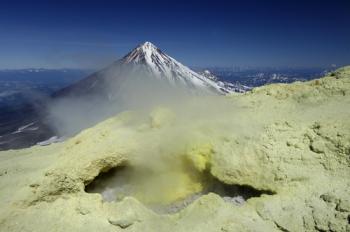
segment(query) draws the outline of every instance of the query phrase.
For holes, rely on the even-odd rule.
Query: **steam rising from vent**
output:
[[[165,206],[182,201],[187,201],[189,197],[196,196],[212,191],[220,192],[212,180],[211,167],[213,162],[212,157],[217,157],[221,149],[227,149],[228,142],[235,142],[229,146],[246,146],[231,136],[248,137],[253,137],[259,130],[258,126],[245,114],[246,109],[227,97],[221,96],[216,91],[215,82],[197,74],[168,57],[150,45],[147,44],[135,50],[120,61],[65,90],[61,92],[51,106],[50,115],[57,130],[63,135],[71,135],[82,129],[90,126],[122,111],[132,111],[119,116],[127,118],[121,122],[121,127],[112,128],[108,127],[109,120],[99,125],[107,125],[108,136],[90,135],[91,130],[81,134],[82,137],[89,135],[85,140],[92,139],[96,152],[106,149],[104,145],[114,144],[107,149],[118,150],[117,144],[130,148],[126,157],[129,167],[118,172],[117,176],[112,175],[107,178],[111,185],[97,179],[91,186],[87,187],[87,191],[103,193],[105,200],[117,200],[125,195],[132,196],[152,207]],[[86,141],[82,140],[71,147],[79,152],[83,151],[90,152],[91,145],[85,146]],[[144,50],[144,47],[150,47],[150,50]],[[213,143],[220,146],[214,148]],[[171,76],[166,70],[171,70]],[[235,108],[240,108],[236,113]],[[233,130],[237,132],[232,135]]]
[[[250,197],[249,189],[244,189],[243,193],[237,192],[235,187],[227,193],[223,183],[216,184],[212,172],[212,165],[218,162],[217,158],[232,151],[233,145],[238,150],[247,146],[244,141],[254,140],[260,129],[246,114],[247,109],[225,97],[200,95],[202,96],[188,96],[176,99],[172,98],[168,101],[164,102],[163,106],[141,110],[136,109],[132,112],[124,113],[112,119],[99,124],[94,130],[87,131],[71,141],[74,145],[76,140],[82,142],[72,147],[83,155],[90,152],[89,148],[90,140],[95,144],[94,150],[101,153],[109,144],[113,144],[108,150],[116,151],[125,149],[126,167],[119,167],[99,177],[86,187],[86,192],[101,193],[105,201],[116,201],[121,200],[126,196],[132,196],[156,211],[174,212],[182,208],[203,194],[210,192],[216,192],[232,203],[242,203],[246,194]],[[106,131],[107,136],[100,136],[99,130],[103,135]],[[96,136],[90,131],[97,131]],[[257,196],[262,193],[257,190]],[[242,156],[249,159],[249,155]],[[116,121],[118,126],[114,127]]]
[[[83,129],[92,126],[96,123],[123,111],[130,110],[146,110],[158,105],[178,104],[182,102],[186,102],[192,93],[180,87],[175,88],[169,85],[165,82],[161,80],[157,80],[140,76],[134,76],[117,85],[113,82],[105,84],[100,92],[104,94],[99,94],[76,96],[69,96],[56,99],[48,105],[50,120],[53,126],[61,136],[70,136]],[[204,93],[197,93],[202,95]]]

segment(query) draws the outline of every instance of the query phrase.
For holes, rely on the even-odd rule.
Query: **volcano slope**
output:
[[[257,88],[246,94],[229,96],[192,98],[177,104],[164,105],[140,112],[124,112],[93,127],[64,142],[44,147],[37,146],[21,150],[0,152],[0,231],[201,231],[350,231],[350,66],[339,69],[323,78],[303,83],[275,84]],[[214,179],[226,186],[246,189],[245,200],[238,204],[232,203],[221,191],[205,191]],[[192,202],[183,204],[178,210],[166,210],[176,204],[196,194]],[[156,207],[166,209],[160,211]]]

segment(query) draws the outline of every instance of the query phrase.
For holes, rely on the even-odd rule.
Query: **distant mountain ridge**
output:
[[[224,89],[229,92],[236,92],[243,93],[252,89],[252,87],[240,84],[241,83],[233,83],[226,81],[222,81],[214,74],[208,70],[206,68],[206,70],[199,72],[198,73],[202,75],[211,80],[215,81],[218,85]]]

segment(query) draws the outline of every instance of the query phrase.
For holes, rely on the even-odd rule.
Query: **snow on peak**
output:
[[[146,42],[142,44],[135,48],[122,59],[124,63],[138,63],[149,64],[153,63],[156,59],[160,57],[165,56],[165,54],[153,44],[150,42]]]
[[[145,42],[141,45],[140,46],[144,49],[150,49],[154,48],[157,49],[157,47],[155,45],[148,41]]]

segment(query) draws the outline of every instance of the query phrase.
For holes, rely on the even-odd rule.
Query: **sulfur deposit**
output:
[[[26,149],[0,152],[0,231],[170,231],[350,231],[350,67],[343,67],[323,78],[303,83],[275,84],[257,88],[247,94],[224,97],[194,97],[184,102],[154,107],[148,110],[124,112],[80,133],[67,141],[44,147],[36,146]],[[227,186],[249,189],[253,194],[236,204],[226,196],[219,191],[205,191],[213,180]],[[177,210],[157,211],[154,206],[170,206],[189,198],[193,199]],[[114,173],[109,187],[96,183],[104,180],[113,169]],[[95,185],[100,186],[102,193],[98,191],[88,191]]]

